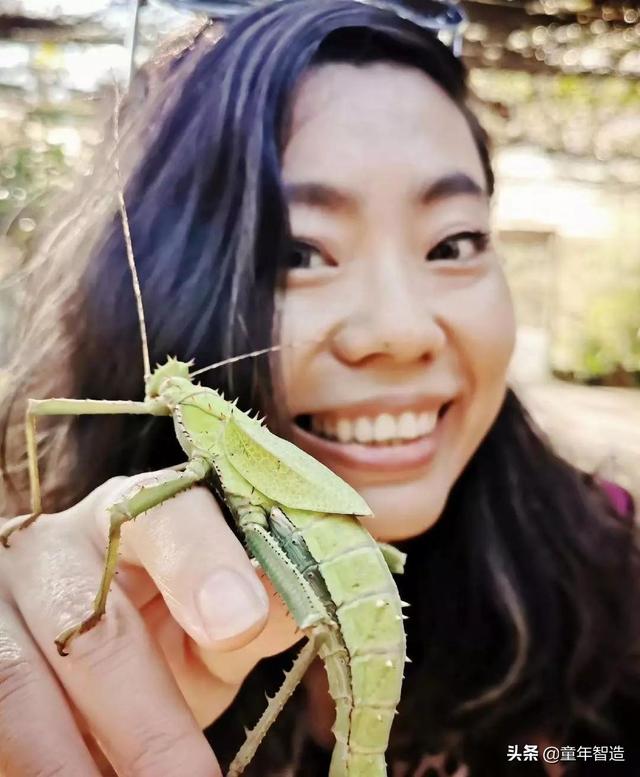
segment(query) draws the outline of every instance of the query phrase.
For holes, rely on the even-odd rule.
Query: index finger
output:
[[[264,628],[269,610],[269,598],[241,543],[227,525],[220,509],[211,493],[205,488],[196,486],[163,502],[122,527],[121,557],[130,563],[141,565],[148,572],[164,599],[173,617],[201,647],[218,650],[235,649],[251,641]],[[163,470],[113,482],[113,487],[101,493],[96,505],[96,540],[104,553],[110,522],[108,507],[141,488],[146,488],[180,476],[173,470]]]

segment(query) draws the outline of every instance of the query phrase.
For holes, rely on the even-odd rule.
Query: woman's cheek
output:
[[[274,341],[285,345],[279,355],[279,362],[286,395],[287,404],[290,408],[295,406],[295,398],[292,393],[298,393],[304,389],[299,382],[304,380],[304,364],[309,360],[309,355],[311,334],[313,330],[313,316],[304,316],[304,298],[299,289],[289,289],[278,299],[278,308],[280,316],[280,331],[275,334]]]
[[[292,287],[286,290],[278,300],[278,309],[280,317],[280,330],[273,339],[286,345],[281,352],[280,361],[287,394],[294,390],[298,391],[299,381],[304,381],[308,366],[318,351],[325,347],[331,326],[330,305],[322,302],[325,296],[320,289]],[[292,399],[288,397],[290,405]]]
[[[497,261],[477,283],[462,290],[455,296],[451,295],[444,301],[450,326],[454,349],[472,393],[479,394],[499,392],[500,386],[506,382],[506,372],[514,349],[516,325],[512,298],[502,270]]]

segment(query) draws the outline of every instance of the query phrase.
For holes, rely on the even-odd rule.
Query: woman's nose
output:
[[[383,357],[401,363],[433,359],[443,348],[446,342],[445,329],[433,309],[434,299],[429,300],[417,280],[399,271],[397,264],[387,272],[369,272],[367,280],[361,280],[359,300],[345,315],[339,327],[334,330],[333,349],[337,357],[346,362],[356,364],[371,360],[375,357]]]

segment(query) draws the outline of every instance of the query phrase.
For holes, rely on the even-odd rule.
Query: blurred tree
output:
[[[640,288],[625,288],[596,298],[589,307],[584,322],[584,332],[583,349],[580,355],[580,364],[576,372],[578,378],[616,384],[631,384],[640,385]]]

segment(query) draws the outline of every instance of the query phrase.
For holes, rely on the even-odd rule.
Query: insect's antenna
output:
[[[296,347],[304,343],[313,342],[323,342],[318,338],[308,338],[303,340],[299,340],[293,343],[287,343],[275,345],[233,357],[224,360],[207,366],[190,373],[190,377],[194,377],[210,370],[216,369],[231,363],[237,362],[246,359],[251,358],[271,352],[278,351],[290,347]]]
[[[151,373],[147,334],[141,292],[132,244],[130,228],[124,197],[121,173],[119,161],[119,120],[121,99],[117,79],[114,78],[115,96],[114,119],[114,140],[115,144],[114,155],[114,163],[118,190],[117,193],[126,249],[127,258],[132,278],[133,287],[136,303],[142,346],[142,352],[145,384]]]
[[[275,351],[280,350],[286,346],[282,345],[276,345],[262,349],[261,349],[237,356],[229,358],[224,360],[207,366],[190,373],[190,377],[194,377],[203,373],[229,364]]]

